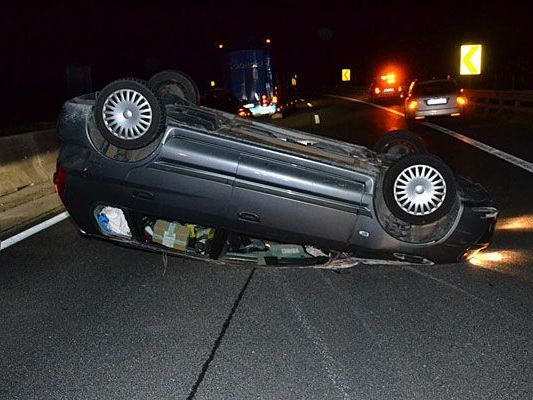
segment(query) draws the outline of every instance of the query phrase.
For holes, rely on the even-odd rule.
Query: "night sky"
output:
[[[489,2],[329,1],[322,2],[302,1],[247,2],[243,1],[184,1],[138,2],[131,0],[112,2],[85,1],[31,2],[3,7],[0,28],[2,32],[0,70],[5,104],[2,108],[2,121],[30,118],[53,119],[62,102],[68,97],[66,67],[90,66],[93,89],[97,90],[111,80],[126,76],[135,76],[146,79],[159,70],[169,68],[181,69],[193,76],[201,88],[220,75],[220,50],[216,47],[219,42],[230,43],[240,39],[270,37],[274,68],[279,72],[299,74],[301,86],[308,89],[339,83],[341,67],[350,67],[356,84],[367,85],[383,64],[394,64],[403,68],[408,77],[458,74],[458,50],[461,43],[470,41],[484,43],[485,75],[476,85],[498,88],[510,88],[513,73],[515,87],[533,89],[533,23],[529,20],[532,14],[520,3],[505,2],[491,7]]]

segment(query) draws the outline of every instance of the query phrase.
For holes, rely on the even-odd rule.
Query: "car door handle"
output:
[[[240,212],[238,215],[239,219],[240,219],[252,222],[260,222],[260,218],[259,215],[249,212]]]
[[[134,198],[146,200],[153,200],[154,198],[154,197],[153,193],[148,192],[144,191],[134,191],[132,195]]]

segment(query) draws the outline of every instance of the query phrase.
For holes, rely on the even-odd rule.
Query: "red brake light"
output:
[[[61,165],[57,164],[56,165],[56,171],[53,176],[53,184],[54,182],[56,188],[56,192],[61,196],[64,194],[66,183],[67,176],[66,171]]]

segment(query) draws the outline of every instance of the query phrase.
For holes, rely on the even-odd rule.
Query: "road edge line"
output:
[[[491,155],[525,170],[528,172],[533,173],[533,163],[522,159],[467,136],[444,127],[430,122],[423,122],[424,125],[430,128],[446,134],[454,138],[479,149]],[[365,104],[380,109],[396,115],[404,117],[404,113],[395,110],[387,107],[382,106],[363,100],[344,96],[332,95],[327,95],[330,97],[338,98],[350,101]]]
[[[481,142],[457,132],[433,123],[428,122],[424,122],[425,125],[432,129],[442,132],[476,148],[510,163],[531,173],[533,173],[533,164],[527,161]]]
[[[68,218],[70,214],[66,211],[61,213],[32,227],[29,228],[15,235],[4,240],[0,241],[0,251],[1,251],[15,244],[48,228]]]
[[[385,111],[389,112],[398,116],[405,117],[405,114],[399,111],[382,106],[363,100],[345,96],[333,95],[328,94],[327,96],[335,98],[337,98],[349,101],[363,103],[361,104],[366,104]]]

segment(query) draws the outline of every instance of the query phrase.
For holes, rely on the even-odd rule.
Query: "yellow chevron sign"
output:
[[[479,44],[475,45],[461,45],[460,71],[460,75],[480,75],[481,73],[482,61],[481,63],[482,49],[482,45]]]
[[[350,81],[351,77],[351,70],[349,69],[342,69],[341,76],[342,74],[342,81]]]

